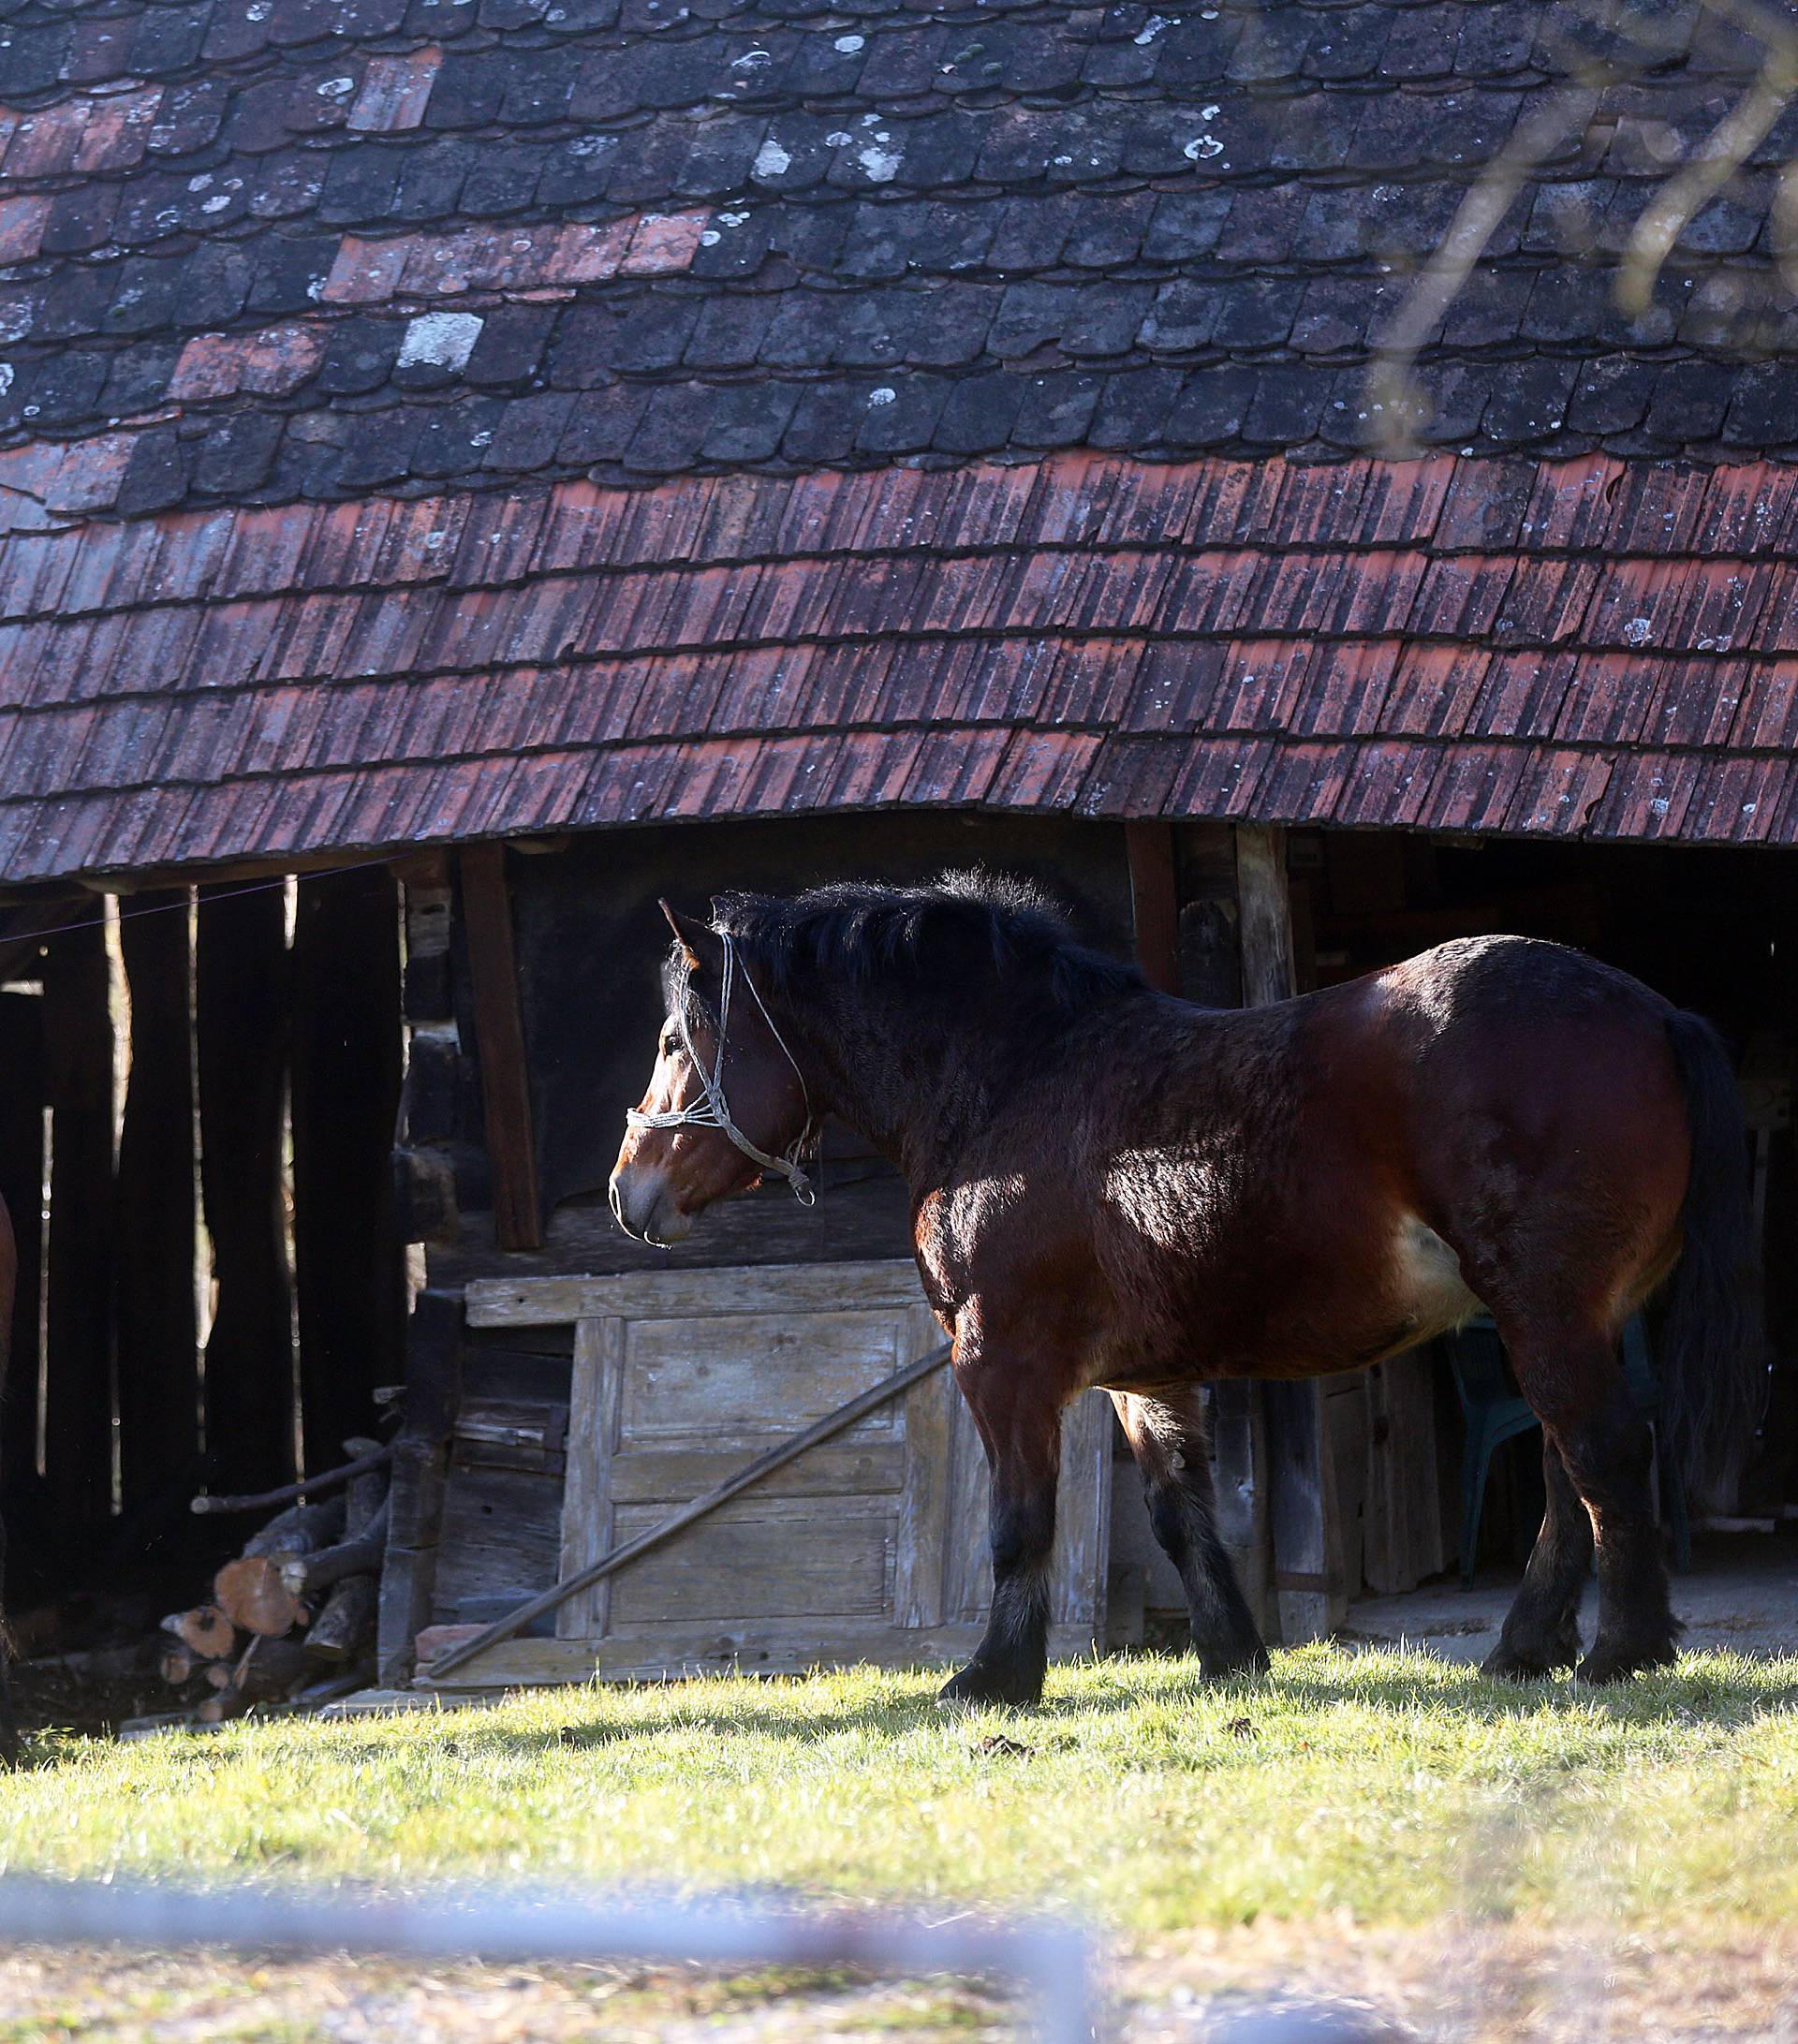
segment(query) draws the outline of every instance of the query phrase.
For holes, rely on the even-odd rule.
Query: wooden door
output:
[[[628,1678],[733,1669],[772,1673],[862,1661],[892,1665],[958,1660],[978,1642],[990,1594],[984,1459],[971,1420],[946,1367],[559,1609],[556,1639],[511,1640],[452,1675],[455,1686],[603,1676]],[[482,1282],[467,1287],[471,1326],[575,1326],[560,1575],[565,1578],[656,1524],[759,1455],[941,1344],[941,1331],[921,1300],[909,1260]],[[1111,1455],[1110,1402],[1092,1392],[1068,1413],[1052,1595],[1051,1654],[1083,1654],[1102,1638]]]

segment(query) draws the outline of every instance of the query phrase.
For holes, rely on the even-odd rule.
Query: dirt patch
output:
[[[96,1737],[111,1737],[127,1720],[172,1709],[172,1693],[143,1654],[143,1667],[118,1673],[99,1671],[77,1662],[72,1668],[52,1658],[13,1664],[11,1683],[20,1726],[24,1732],[61,1730]]]
[[[223,1963],[206,1958],[31,1951],[0,1956],[0,2039],[6,2044],[162,2044],[202,2037],[218,2044],[572,2044],[590,2039],[610,2044],[834,2044],[1027,2036],[1027,2015],[1009,1992],[970,1982],[876,1980],[851,1971],[713,1974],[696,1968],[406,1966],[379,1962]],[[1363,1929],[1334,1921],[1301,1925],[1267,1923],[1215,1934],[1183,1934],[1116,1953],[1110,1983],[1120,2044],[1247,2044],[1257,2018],[1277,2009],[1297,2026],[1281,2034],[1345,2044],[1407,2039],[1451,2044],[1791,2044],[1798,2004],[1798,1934],[1727,1934],[1707,1926],[1652,1938],[1599,1927],[1459,1925],[1427,1932]]]
[[[1129,2044],[1170,2044],[1214,2037],[1222,2044],[1248,2044],[1244,2018],[1251,2009],[1283,2007],[1296,2021],[1290,2036],[1325,2044],[1325,2030],[1304,2028],[1304,2015],[1331,2007],[1344,2019],[1328,2044],[1374,2044],[1374,2039],[1426,2039],[1435,2044],[1791,2044],[1798,2027],[1798,1934],[1725,1932],[1707,1925],[1649,1936],[1598,1924],[1460,1924],[1424,1931],[1362,1928],[1332,1922],[1297,1926],[1271,1921],[1223,1933],[1187,1933],[1134,1950],[1119,1969]]]

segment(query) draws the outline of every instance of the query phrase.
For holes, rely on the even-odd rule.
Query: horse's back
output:
[[[1635,978],[1568,947],[1521,936],[1489,936],[1447,942],[1357,984],[1363,1020],[1424,1110],[1485,1101],[1520,1125],[1567,1113],[1590,1115],[1600,1101],[1632,1090],[1649,1096],[1676,1087],[1677,1077],[1667,1030],[1671,1005]]]

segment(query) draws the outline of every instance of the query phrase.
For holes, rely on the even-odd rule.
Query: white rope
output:
[[[803,1125],[786,1156],[773,1156],[749,1140],[731,1117],[722,1083],[733,986],[737,971],[735,940],[728,933],[719,933],[724,949],[715,1068],[708,1074],[693,1042],[687,1018],[692,961],[687,963],[675,1015],[682,1040],[701,1089],[702,1101],[684,1108],[647,1113],[635,1108],[627,1110],[627,1124],[635,1127],[666,1129],[683,1127],[711,1128],[720,1131],[749,1159],[787,1179],[800,1203],[810,1208],[817,1197],[810,1179],[797,1160],[811,1134],[815,1123],[803,1074],[747,970],[742,975],[765,1023],[796,1076],[807,1114]]]

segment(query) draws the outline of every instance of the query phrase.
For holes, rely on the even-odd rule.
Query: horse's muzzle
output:
[[[608,1184],[609,1203],[615,1219],[626,1232],[655,1246],[671,1246],[689,1234],[693,1218],[679,1209],[665,1171],[631,1163],[614,1171]]]

